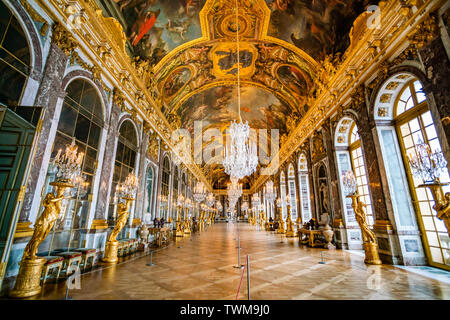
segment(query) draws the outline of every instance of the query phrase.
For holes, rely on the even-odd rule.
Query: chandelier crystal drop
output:
[[[201,202],[205,200],[206,196],[206,186],[203,184],[205,183],[198,181],[200,182],[197,182],[194,188],[193,196],[196,202]]]
[[[349,170],[345,172],[342,177],[342,181],[344,189],[344,192],[347,194],[353,195],[354,194],[357,192],[357,181],[353,172],[354,171]]]
[[[259,205],[260,199],[258,194],[256,193],[254,194],[253,195],[251,201],[252,201],[252,205],[255,207]]]

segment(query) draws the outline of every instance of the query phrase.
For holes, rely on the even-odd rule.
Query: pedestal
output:
[[[365,252],[365,258],[364,262],[367,264],[379,265],[383,264],[379,258],[378,251],[378,247],[376,243],[370,243],[366,242],[368,243],[363,243],[363,247]]]
[[[112,242],[108,241],[105,246],[105,252],[104,257],[101,261],[107,264],[116,264],[118,260],[117,254],[118,250],[118,241],[116,241]]]
[[[19,263],[20,267],[19,273],[17,277],[14,289],[9,293],[9,296],[15,298],[24,298],[32,296],[39,294],[41,290],[40,281],[43,267],[46,261],[45,259],[41,258],[34,258],[36,259],[22,261]]]

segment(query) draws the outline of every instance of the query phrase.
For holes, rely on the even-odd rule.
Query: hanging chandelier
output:
[[[273,181],[269,180],[264,187],[264,197],[269,203],[273,203],[276,197],[276,191],[274,187]]]
[[[242,194],[242,184],[238,183],[238,181],[236,178],[232,178],[231,182],[232,183],[228,185],[227,191],[228,197],[230,202],[237,202],[237,201]]]
[[[251,200],[253,207],[255,207],[259,205],[260,199],[258,194],[256,193],[252,195],[252,199]]]
[[[196,202],[201,202],[205,200],[206,196],[206,188],[203,182],[198,181],[195,186],[193,192],[193,196]]]
[[[209,193],[207,197],[206,198],[206,204],[211,207],[212,206],[214,205],[215,201],[215,197],[213,193]]]
[[[220,201],[218,200],[217,199],[216,206],[217,209],[220,213],[223,209],[223,207]]]
[[[236,1],[236,21],[237,65],[238,109],[239,123],[232,121],[230,127],[230,134],[231,140],[230,145],[224,147],[224,156],[223,165],[227,174],[238,179],[248,176],[255,172],[258,164],[258,160],[256,143],[250,141],[250,128],[247,121],[243,122],[240,113],[241,100],[240,87],[240,63],[239,40],[238,8],[237,0]]]

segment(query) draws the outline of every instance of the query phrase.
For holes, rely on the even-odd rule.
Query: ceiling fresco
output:
[[[193,132],[194,121],[203,120],[203,129],[214,127],[224,132],[231,120],[237,120],[237,69],[239,60],[241,92],[241,116],[252,128],[279,129],[282,143],[308,111],[308,101],[314,94],[319,63],[328,55],[345,51],[349,44],[349,33],[355,18],[363,12],[368,0],[313,0],[239,0],[237,16],[235,10],[236,0],[96,0],[101,6],[106,16],[113,16],[121,23],[127,38],[127,50],[131,56],[138,56],[152,67],[150,90],[173,129],[182,128]],[[221,166],[206,164],[203,169],[217,187],[226,185],[227,178]],[[240,41],[238,58],[236,38],[238,29]]]
[[[325,55],[332,54],[342,53],[346,50],[350,43],[349,34],[354,21],[365,9],[369,5],[378,3],[379,1],[365,0],[265,0],[271,10],[270,24],[268,34],[293,44],[307,53],[317,61],[323,60]]]
[[[106,15],[114,17],[122,24],[128,40],[128,48],[131,55],[148,59],[153,65],[157,63],[169,52],[181,45],[202,36],[199,14],[207,0],[95,0],[103,9]],[[268,35],[281,39],[296,46],[304,51],[316,60],[321,61],[326,54],[343,53],[349,44],[348,34],[356,17],[363,12],[369,4],[375,4],[379,1],[359,0],[264,0],[271,11]]]
[[[193,134],[194,130],[194,121],[203,121],[203,128],[215,127],[223,129],[229,126],[230,122],[238,119],[237,86],[221,86],[208,89],[188,99],[177,112],[181,120],[181,127],[188,130]],[[240,113],[243,121],[248,121],[250,126],[255,129],[280,129],[280,135],[287,132],[286,124],[287,118],[292,112],[291,108],[269,92],[260,88],[254,87],[245,87],[241,89],[241,104]]]

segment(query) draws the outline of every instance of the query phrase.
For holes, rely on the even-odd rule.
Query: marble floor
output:
[[[367,266],[360,255],[341,250],[314,249],[298,245],[298,239],[285,237],[261,230],[247,224],[217,223],[204,232],[195,234],[173,243],[153,254],[153,266],[147,266],[150,256],[132,257],[118,265],[103,269],[94,270],[81,276],[81,289],[70,291],[70,297],[76,300],[85,299],[177,299],[190,300],[223,299],[247,299],[247,285],[246,270],[236,268],[238,237],[241,244],[241,263],[245,263],[247,254],[250,258],[250,289],[251,299],[429,299],[450,299],[450,285],[403,269],[388,265],[376,266]],[[46,284],[41,294],[34,299],[62,299],[65,294],[65,283]],[[242,283],[239,294],[237,293],[242,276]]]

